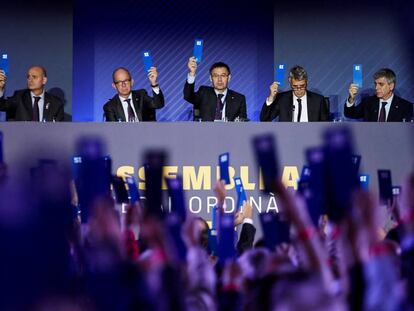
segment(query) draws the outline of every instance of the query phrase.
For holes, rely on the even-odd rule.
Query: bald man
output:
[[[50,94],[45,91],[45,86],[47,82],[47,74],[45,68],[41,66],[32,66],[27,73],[27,89],[14,91],[13,97],[5,98],[4,94],[7,78],[4,72],[0,70],[0,111],[7,111],[7,121],[23,121],[48,122],[63,121],[64,113],[63,104],[60,99]]]
[[[133,90],[134,81],[128,69],[120,67],[113,71],[112,77],[113,81],[112,86],[116,91],[118,93],[103,106],[105,121],[110,122],[131,122],[156,121],[156,109],[164,108],[164,96],[157,82],[158,73],[155,67],[151,67],[148,73],[148,77],[152,90],[152,96],[149,95],[145,89]]]

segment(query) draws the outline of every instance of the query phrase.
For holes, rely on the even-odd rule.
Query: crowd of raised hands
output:
[[[9,177],[7,164],[0,165],[0,238],[2,253],[0,257],[1,281],[0,310],[306,310],[414,310],[414,174],[409,175],[398,197],[388,203],[387,216],[392,224],[383,229],[379,218],[383,208],[372,193],[361,189],[352,193],[352,210],[339,222],[333,222],[325,215],[321,215],[318,226],[313,225],[304,197],[276,180],[273,185],[281,217],[290,223],[289,242],[283,242],[272,248],[265,247],[266,236],[256,237],[256,228],[259,224],[257,213],[248,202],[244,202],[242,208],[232,216],[238,235],[234,247],[236,256],[223,262],[212,249],[210,229],[205,219],[189,215],[176,227],[174,218],[159,218],[145,211],[151,202],[141,201],[123,206],[123,212],[110,194],[94,198],[87,222],[81,220],[78,213],[70,175],[62,167],[54,166],[52,170],[47,165],[33,174],[30,179]],[[214,189],[218,204],[216,211],[218,219],[225,216],[225,185],[219,180]],[[218,229],[217,238],[222,234]]]

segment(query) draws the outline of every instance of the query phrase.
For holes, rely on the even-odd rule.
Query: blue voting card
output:
[[[266,134],[262,135],[256,136],[253,139],[253,145],[256,157],[256,160],[263,175],[264,189],[265,192],[271,192],[275,191],[274,187],[276,179],[279,175],[279,170],[277,158],[277,154],[275,151],[275,137],[271,134]]]
[[[118,204],[129,203],[129,199],[127,189],[126,189],[124,180],[120,177],[115,175],[113,175],[111,181],[114,193],[115,193],[115,197],[116,201]]]
[[[306,166],[303,166],[300,177],[300,181],[308,181],[310,179],[311,175],[311,170],[309,166],[305,165]]]
[[[361,160],[361,156],[359,155],[352,155],[351,158],[352,162],[354,165],[354,167],[357,173],[359,171]]]
[[[72,157],[72,174],[73,178],[75,181],[76,182],[79,177],[79,175],[80,167],[82,163],[82,157],[77,155]]]
[[[217,230],[215,229],[209,229],[208,232],[208,247],[210,252],[208,253],[214,256],[217,256]]]
[[[6,54],[2,53],[0,59],[0,69],[4,71],[6,76],[8,76],[9,70],[9,63],[8,54]]]
[[[185,200],[184,196],[182,179],[179,175],[175,178],[167,178],[166,181],[168,188],[168,193],[170,197],[171,201],[171,212],[176,214],[180,219],[183,223],[186,219],[186,211]]]
[[[193,55],[196,60],[197,63],[200,63],[202,59],[203,47],[204,43],[202,39],[196,39],[194,43]]]
[[[311,218],[316,227],[317,224],[321,215],[326,213],[327,209],[326,198],[325,194],[327,190],[325,177],[326,173],[325,153],[323,147],[312,147],[305,150],[305,155],[308,165],[310,175],[299,182],[299,190],[306,200],[308,210]]]
[[[3,134],[0,130],[0,164],[3,163],[3,158],[4,160],[3,155]]]
[[[126,176],[126,178],[125,178],[128,185],[128,193],[130,201],[132,204],[136,203],[140,201],[140,197],[138,189],[136,183],[135,178],[132,176]]]
[[[170,240],[172,241],[172,245],[174,249],[173,256],[182,263],[186,262],[187,253],[187,249],[182,237],[182,220],[177,213],[169,213],[165,219],[165,223],[167,227]]]
[[[75,180],[75,184],[79,199],[79,204],[81,211],[81,219],[82,223],[87,223],[90,213],[90,209],[93,208],[93,203],[96,197],[109,194],[110,190],[111,177],[112,161],[110,157],[107,156],[103,157],[98,157],[94,159],[86,157],[82,157],[79,163],[79,157],[74,157],[73,166],[75,171],[74,172]]]
[[[217,219],[218,207],[216,206],[215,205],[212,209],[212,231],[213,229],[216,233],[217,227]]]
[[[276,69],[275,80],[279,86],[280,87],[284,87],[284,81],[286,69],[286,65],[284,64],[278,64]]]
[[[360,64],[356,64],[354,65],[353,66],[353,84],[356,84],[360,89],[363,85],[362,69],[362,65]]]
[[[360,184],[361,189],[366,190],[366,191],[369,190],[369,186],[370,176],[367,174],[359,174],[359,178]]]
[[[327,213],[329,218],[335,222],[339,222],[350,213],[352,206],[352,192],[359,187],[359,177],[354,163],[352,163],[353,147],[353,140],[352,133],[348,127],[328,128],[324,134],[324,145],[326,168],[326,179]]]
[[[229,154],[228,152],[219,155],[219,159],[220,175],[220,180],[224,182],[226,184],[230,184],[229,169]]]
[[[385,203],[387,201],[392,199],[392,184],[391,171],[389,170],[378,170],[377,172],[378,176],[379,190],[379,195],[381,202]]]
[[[146,192],[145,190],[146,202],[145,211],[146,215],[161,219],[165,217],[162,207],[162,202],[163,194],[162,190],[163,172],[164,165],[167,159],[167,154],[165,150],[157,149],[153,149],[151,150],[147,150],[144,156],[145,170],[145,182]]]
[[[143,54],[143,58],[144,70],[147,74],[152,66],[153,68],[153,63],[152,56],[150,51],[144,51]]]
[[[260,220],[262,227],[263,235],[265,239],[265,246],[271,250],[274,250],[276,246],[280,245],[282,243],[289,243],[290,239],[290,224],[288,221],[284,221],[280,219],[280,215],[275,213],[260,213]]]
[[[231,213],[221,213],[219,219],[218,244],[218,251],[219,263],[222,267],[228,260],[232,260],[236,257],[235,242],[234,219],[234,215]]]
[[[239,210],[242,206],[244,201],[247,201],[247,197],[244,189],[243,184],[240,177],[235,177],[234,179],[235,187],[237,194],[237,210]]]

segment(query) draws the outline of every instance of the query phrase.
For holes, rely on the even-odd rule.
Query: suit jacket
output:
[[[373,122],[377,122],[379,114],[379,103],[380,99],[375,96],[369,96],[371,97],[364,98],[359,105],[354,105],[348,108],[345,102],[344,109],[344,113],[345,117],[349,118],[358,119],[362,119],[362,121]],[[403,119],[410,120],[413,116],[413,104],[401,98],[394,94],[390,109],[386,121],[389,122],[402,122]]]
[[[287,91],[289,92],[278,93],[275,98],[271,105],[267,106],[265,102],[262,108],[260,116],[260,121],[271,121],[277,117],[279,117],[279,121],[288,122],[292,122],[293,116],[293,91]],[[306,94],[307,98],[307,104],[308,120],[309,122],[324,121],[329,121],[329,113],[327,105],[323,96],[313,92],[307,90]]]
[[[19,90],[14,92],[13,96],[6,99],[5,97],[0,98],[0,111],[7,111],[7,121],[32,121],[32,117],[33,111],[31,95],[29,88],[23,90]],[[45,91],[43,114],[43,120],[48,122],[55,121],[63,121],[64,117],[64,106],[60,99],[46,92]]]
[[[186,82],[183,91],[184,95],[184,99],[193,105],[200,110],[200,114],[202,121],[214,121],[216,108],[217,97],[213,87],[201,86],[197,92],[194,91],[195,83],[190,84]],[[232,90],[228,89],[227,94],[225,100],[226,104],[225,113],[226,118],[230,121],[234,121],[238,117],[242,119],[247,119],[246,106],[246,101],[245,96]]]
[[[240,255],[247,250],[252,248],[253,246],[254,239],[255,237],[256,229],[253,225],[248,223],[244,223],[241,230],[239,239],[236,246],[238,255]]]
[[[144,89],[132,91],[132,101],[139,121],[156,121],[155,109],[158,109],[164,107],[164,97],[161,89],[158,95],[154,93],[154,97],[150,97]],[[119,121],[126,122],[126,118],[118,93],[113,98],[108,101],[103,107],[106,122],[107,121],[117,122]]]

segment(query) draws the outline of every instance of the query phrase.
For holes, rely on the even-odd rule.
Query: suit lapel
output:
[[[399,110],[398,97],[394,94],[393,100],[392,100],[390,108],[386,121],[388,122],[392,122],[398,120],[399,118],[397,117],[398,115]]]
[[[31,95],[30,90],[28,90],[24,93],[23,98],[23,104],[27,113],[27,117],[28,121],[31,121],[33,117],[33,112]]]
[[[139,93],[137,92],[133,92],[132,94],[132,98],[136,114],[137,114],[137,117],[140,122],[142,121],[142,102],[139,96]]]
[[[379,105],[380,101],[379,99],[375,97],[374,101],[373,99],[373,104],[371,109],[371,113],[370,114],[372,118],[371,121],[374,122],[378,121],[379,115]]]
[[[306,92],[307,100],[307,105],[308,121],[310,121],[308,122],[315,121],[318,119],[316,115],[316,110],[315,112],[316,105],[312,104],[313,98],[312,94],[308,91]]]
[[[199,108],[203,119],[205,121],[214,121],[215,117],[216,102],[217,98],[213,87],[206,87],[206,88],[201,97],[202,99],[201,103]]]
[[[116,95],[115,98],[115,103],[116,107],[117,115],[121,121],[126,122],[126,118],[121,101],[118,95]]]
[[[289,94],[288,99],[288,103],[289,105],[287,111],[287,119],[286,121],[292,122],[293,120],[293,109],[294,105],[293,100],[293,91],[290,91]]]
[[[51,105],[50,98],[49,94],[45,92],[44,100],[43,111],[43,119],[46,121],[52,121],[50,113]]]
[[[234,114],[234,110],[236,105],[235,102],[235,98],[232,91],[228,89],[227,94],[225,99],[226,109],[225,114],[227,119],[232,121]]]

